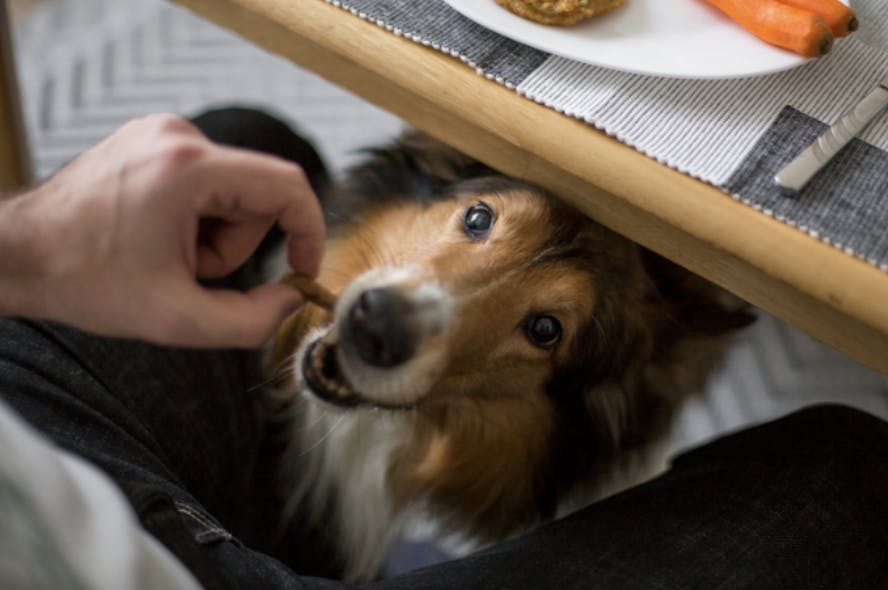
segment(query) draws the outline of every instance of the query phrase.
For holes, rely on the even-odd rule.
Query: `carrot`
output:
[[[838,0],[779,0],[783,3],[810,11],[817,15],[829,25],[833,32],[835,37],[843,37],[856,30],[859,24],[854,10]]]
[[[832,30],[822,19],[809,11],[785,4],[778,0],[706,0],[711,4],[724,12],[731,18],[750,32],[766,42],[808,57],[818,57],[826,54],[831,50],[834,38]]]

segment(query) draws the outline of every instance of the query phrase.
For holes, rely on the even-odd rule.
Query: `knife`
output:
[[[775,177],[775,182],[782,187],[794,191],[800,191],[815,174],[820,170],[876,117],[888,104],[888,78],[877,86],[851,110],[779,172]]]

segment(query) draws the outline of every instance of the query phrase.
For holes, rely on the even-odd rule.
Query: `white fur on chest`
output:
[[[322,519],[331,499],[336,503],[333,522],[317,522],[319,526],[335,527],[332,535],[346,558],[345,580],[350,581],[371,579],[378,574],[389,547],[399,531],[403,521],[393,504],[388,481],[388,474],[394,449],[405,442],[409,426],[406,415],[382,412],[370,409],[336,410],[306,396],[301,403],[303,413],[295,427],[299,429],[298,444],[293,449],[292,461],[300,466],[300,479],[291,498],[294,507]]]

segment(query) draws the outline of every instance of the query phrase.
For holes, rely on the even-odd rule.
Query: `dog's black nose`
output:
[[[344,326],[344,338],[354,346],[358,354],[363,361],[375,367],[388,368],[399,366],[414,356],[418,345],[418,335],[413,316],[413,306],[410,300],[394,288],[377,288],[363,292],[349,311]]]

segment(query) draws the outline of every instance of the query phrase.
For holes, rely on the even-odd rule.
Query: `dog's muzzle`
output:
[[[445,343],[455,308],[454,298],[436,282],[424,279],[420,269],[413,267],[376,268],[360,276],[340,295],[331,325],[310,335],[304,344],[300,368],[303,382],[315,396],[335,405],[344,406],[365,405],[380,408],[410,408],[420,401],[444,369],[447,356]]]

